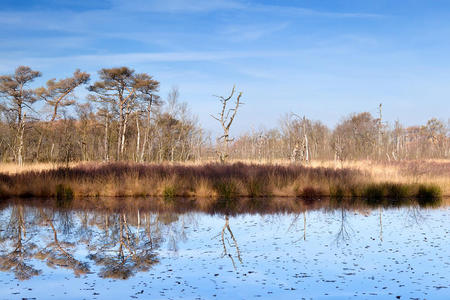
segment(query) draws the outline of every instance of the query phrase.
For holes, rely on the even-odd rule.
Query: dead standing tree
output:
[[[225,162],[229,155],[228,150],[229,142],[233,141],[233,139],[230,139],[229,134],[230,127],[236,115],[239,106],[243,104],[240,101],[242,94],[240,91],[236,98],[235,107],[227,109],[227,105],[229,101],[233,98],[235,91],[235,87],[234,85],[230,95],[227,97],[217,96],[222,104],[222,108],[220,112],[217,117],[212,115],[211,116],[215,119],[220,122],[223,130],[223,135],[217,139],[218,143],[222,140],[224,149],[219,149],[219,151],[216,151],[219,157],[221,163],[225,163]]]
[[[292,114],[293,118],[294,117],[298,119],[293,121],[296,143],[295,141],[295,146],[292,152],[291,157],[291,162],[302,161],[306,164],[308,164],[310,160],[310,152],[309,148],[310,148],[308,141],[308,133],[310,125],[310,121],[304,116],[302,118],[296,114]]]

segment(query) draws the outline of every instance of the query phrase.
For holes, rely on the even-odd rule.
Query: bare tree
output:
[[[138,161],[143,162],[144,158],[145,152],[148,148],[150,136],[152,113],[155,106],[160,106],[162,103],[159,96],[154,92],[157,92],[159,88],[159,84],[155,81],[152,85],[145,85],[141,87],[142,97],[142,107],[139,111],[136,119],[137,125],[137,131],[138,135],[137,140],[136,154]],[[140,133],[139,116],[144,113],[145,122],[145,126],[142,147],[140,147]]]
[[[229,142],[234,141],[229,136],[229,131],[232,123],[237,113],[239,106],[243,104],[240,100],[242,96],[242,92],[239,92],[236,98],[234,108],[227,108],[228,102],[233,98],[235,91],[235,86],[233,86],[230,96],[226,97],[220,96],[216,96],[220,101],[222,105],[222,109],[218,114],[218,116],[210,115],[219,122],[223,130],[223,135],[217,139],[219,144],[220,140],[222,140],[224,144],[224,148],[218,152],[219,159],[223,164],[229,156],[228,149],[229,151]]]
[[[24,137],[26,117],[26,110],[32,110],[31,105],[37,100],[34,89],[27,88],[33,80],[41,75],[40,71],[35,71],[27,66],[19,66],[12,75],[6,75],[0,76],[0,96],[6,100],[4,106],[7,111],[13,114],[15,131],[15,135],[14,152],[16,160],[19,165],[23,164],[24,141]]]
[[[377,155],[376,147],[378,138],[378,120],[373,118],[371,114],[367,112],[350,115],[347,119],[343,120],[334,130],[331,141],[333,148],[341,161],[348,159],[368,159]]]
[[[103,145],[104,148],[103,161],[108,162],[110,161],[110,143],[109,139],[110,133],[110,124],[112,116],[111,117],[111,112],[107,105],[105,105],[101,108],[97,110],[97,115],[103,119],[104,132]]]

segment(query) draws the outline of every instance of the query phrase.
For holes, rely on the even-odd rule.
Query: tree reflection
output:
[[[306,209],[302,211],[303,219],[303,240],[306,241],[306,236],[307,222],[306,213]],[[293,219],[287,231],[290,231],[297,223],[300,217],[300,214],[295,214]]]
[[[379,210],[379,221],[380,231],[379,236],[381,243],[383,240],[383,228],[382,215],[383,209],[380,205]]]
[[[88,257],[97,265],[101,266],[99,276],[103,278],[107,278],[126,279],[138,272],[147,271],[150,267],[158,262],[156,255],[152,250],[153,244],[147,240],[140,237],[141,229],[134,232],[128,224],[126,215],[122,213],[115,218],[113,224],[108,224],[102,239],[100,239],[101,242],[96,248]]]
[[[222,257],[227,256],[229,257],[232,263],[234,268],[236,269],[236,266],[235,261],[233,256],[228,250],[227,245],[231,248],[235,248],[238,261],[242,264],[243,263],[239,247],[236,239],[233,233],[229,224],[229,215],[225,215],[225,223],[220,234],[223,247],[223,252]],[[228,234],[231,239],[233,243],[231,243],[229,237],[228,239]]]
[[[88,252],[87,258],[100,268],[98,275],[104,278],[117,278],[126,279],[138,272],[148,271],[158,260],[155,250],[159,248],[163,240],[161,227],[166,227],[177,221],[178,217],[174,218],[160,217],[158,213],[153,215],[149,213],[143,215],[143,223],[139,210],[136,216],[128,212],[94,214],[87,211],[69,211],[58,208],[41,208],[25,212],[23,204],[14,204],[0,213],[0,224],[7,224],[4,228],[0,228],[0,271],[13,272],[18,280],[25,280],[42,273],[33,266],[36,259],[46,262],[47,266],[54,268],[65,268],[73,271],[75,277],[90,272],[89,261],[84,261],[79,253],[83,246]],[[172,245],[177,243],[178,231],[172,230]],[[4,217],[9,218],[9,222],[4,221]],[[45,234],[49,238],[42,238]]]
[[[420,205],[416,204],[412,204],[408,206],[406,210],[406,217],[409,222],[413,224],[419,225],[424,222],[425,218],[422,212],[422,209]]]
[[[94,269],[99,277],[127,279],[139,272],[145,272],[158,263],[157,250],[164,246],[176,254],[181,241],[187,240],[187,230],[195,221],[196,214],[185,213],[193,207],[178,212],[179,207],[173,203],[169,206],[150,208],[133,205],[135,198],[131,204],[90,208],[80,207],[76,208],[59,207],[49,203],[25,205],[21,202],[9,202],[0,212],[0,270],[13,273],[18,280],[26,280],[42,273],[34,265],[39,260],[46,263],[48,267],[68,269],[77,276],[89,273]],[[385,206],[356,203],[350,199],[342,199],[331,201],[300,202],[295,200],[282,199],[278,201],[273,200],[264,206],[254,201],[250,213],[262,213],[258,209],[265,208],[268,212],[272,223],[277,222],[277,217],[282,224],[285,215],[274,213],[278,211],[293,214],[294,218],[288,230],[298,222],[299,232],[302,224],[303,234],[297,238],[307,240],[307,230],[312,225],[309,212],[320,209],[335,214],[339,219],[339,226],[335,235],[335,243],[347,243],[353,233],[348,220],[348,212],[357,212],[368,216],[372,212],[379,227],[379,239],[383,242],[383,210]],[[224,217],[224,224],[220,228],[216,237],[223,257],[227,256],[235,269],[239,263],[243,264],[241,249],[230,224],[230,217],[237,213],[243,213],[248,207],[238,200],[218,203],[209,214],[220,212]],[[405,210],[408,220],[418,224],[424,220],[423,209],[416,203],[409,203]],[[159,204],[155,201],[151,205]]]
[[[341,244],[342,243],[347,243],[350,238],[353,231],[348,221],[347,210],[341,202],[340,209],[340,217],[339,228],[336,234],[335,241],[337,245]]]
[[[77,276],[88,273],[89,269],[88,263],[82,262],[74,257],[70,251],[75,249],[75,244],[70,242],[63,242],[58,239],[58,233],[53,223],[53,219],[48,217],[46,213],[41,209],[41,215],[43,216],[46,223],[51,228],[53,240],[41,249],[35,256],[38,259],[46,261],[49,267],[62,267],[73,270],[74,274]],[[67,223],[63,222],[64,226],[63,232],[68,232]],[[67,221],[69,218],[63,218],[61,219]]]
[[[37,248],[36,244],[32,243],[27,237],[27,231],[25,219],[25,210],[23,205],[18,205],[12,207],[9,223],[1,236],[0,241],[2,244],[2,248],[7,248],[14,249],[11,251],[5,250],[6,254],[0,255],[0,271],[10,271],[14,273],[15,277],[19,280],[26,280],[41,273],[41,271],[34,268],[31,264],[27,263],[33,256]]]

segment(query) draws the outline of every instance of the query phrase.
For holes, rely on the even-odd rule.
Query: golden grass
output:
[[[14,174],[32,171],[44,171],[54,169],[65,166],[65,164],[49,163],[31,163],[20,166],[18,164],[12,163],[0,163],[0,173],[7,174]],[[72,163],[68,165],[72,167],[76,165],[76,163]]]
[[[386,182],[408,184],[435,184],[440,187],[444,196],[450,196],[450,160],[419,160],[417,161],[389,162],[382,163],[373,161],[351,161],[340,164],[333,161],[322,161],[312,162],[310,166],[317,167],[346,168],[359,171],[370,176],[373,182],[377,183]]]

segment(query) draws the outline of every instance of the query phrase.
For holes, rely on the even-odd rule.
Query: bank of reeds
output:
[[[232,199],[238,197],[300,197],[311,200],[329,196],[337,199],[347,197],[362,197],[376,202],[381,198],[399,199],[412,197],[420,199],[431,199],[440,198],[442,194],[440,186],[429,183],[417,183],[381,182],[366,172],[353,168],[312,167],[295,164],[248,164],[240,163],[226,164],[210,163],[201,165],[139,164],[123,163],[93,164],[82,164],[67,168],[61,167],[52,169],[34,170],[10,174],[0,174],[0,198],[17,197],[53,197],[57,199],[106,196],[121,197],[160,196],[168,199],[176,197],[191,197]]]

